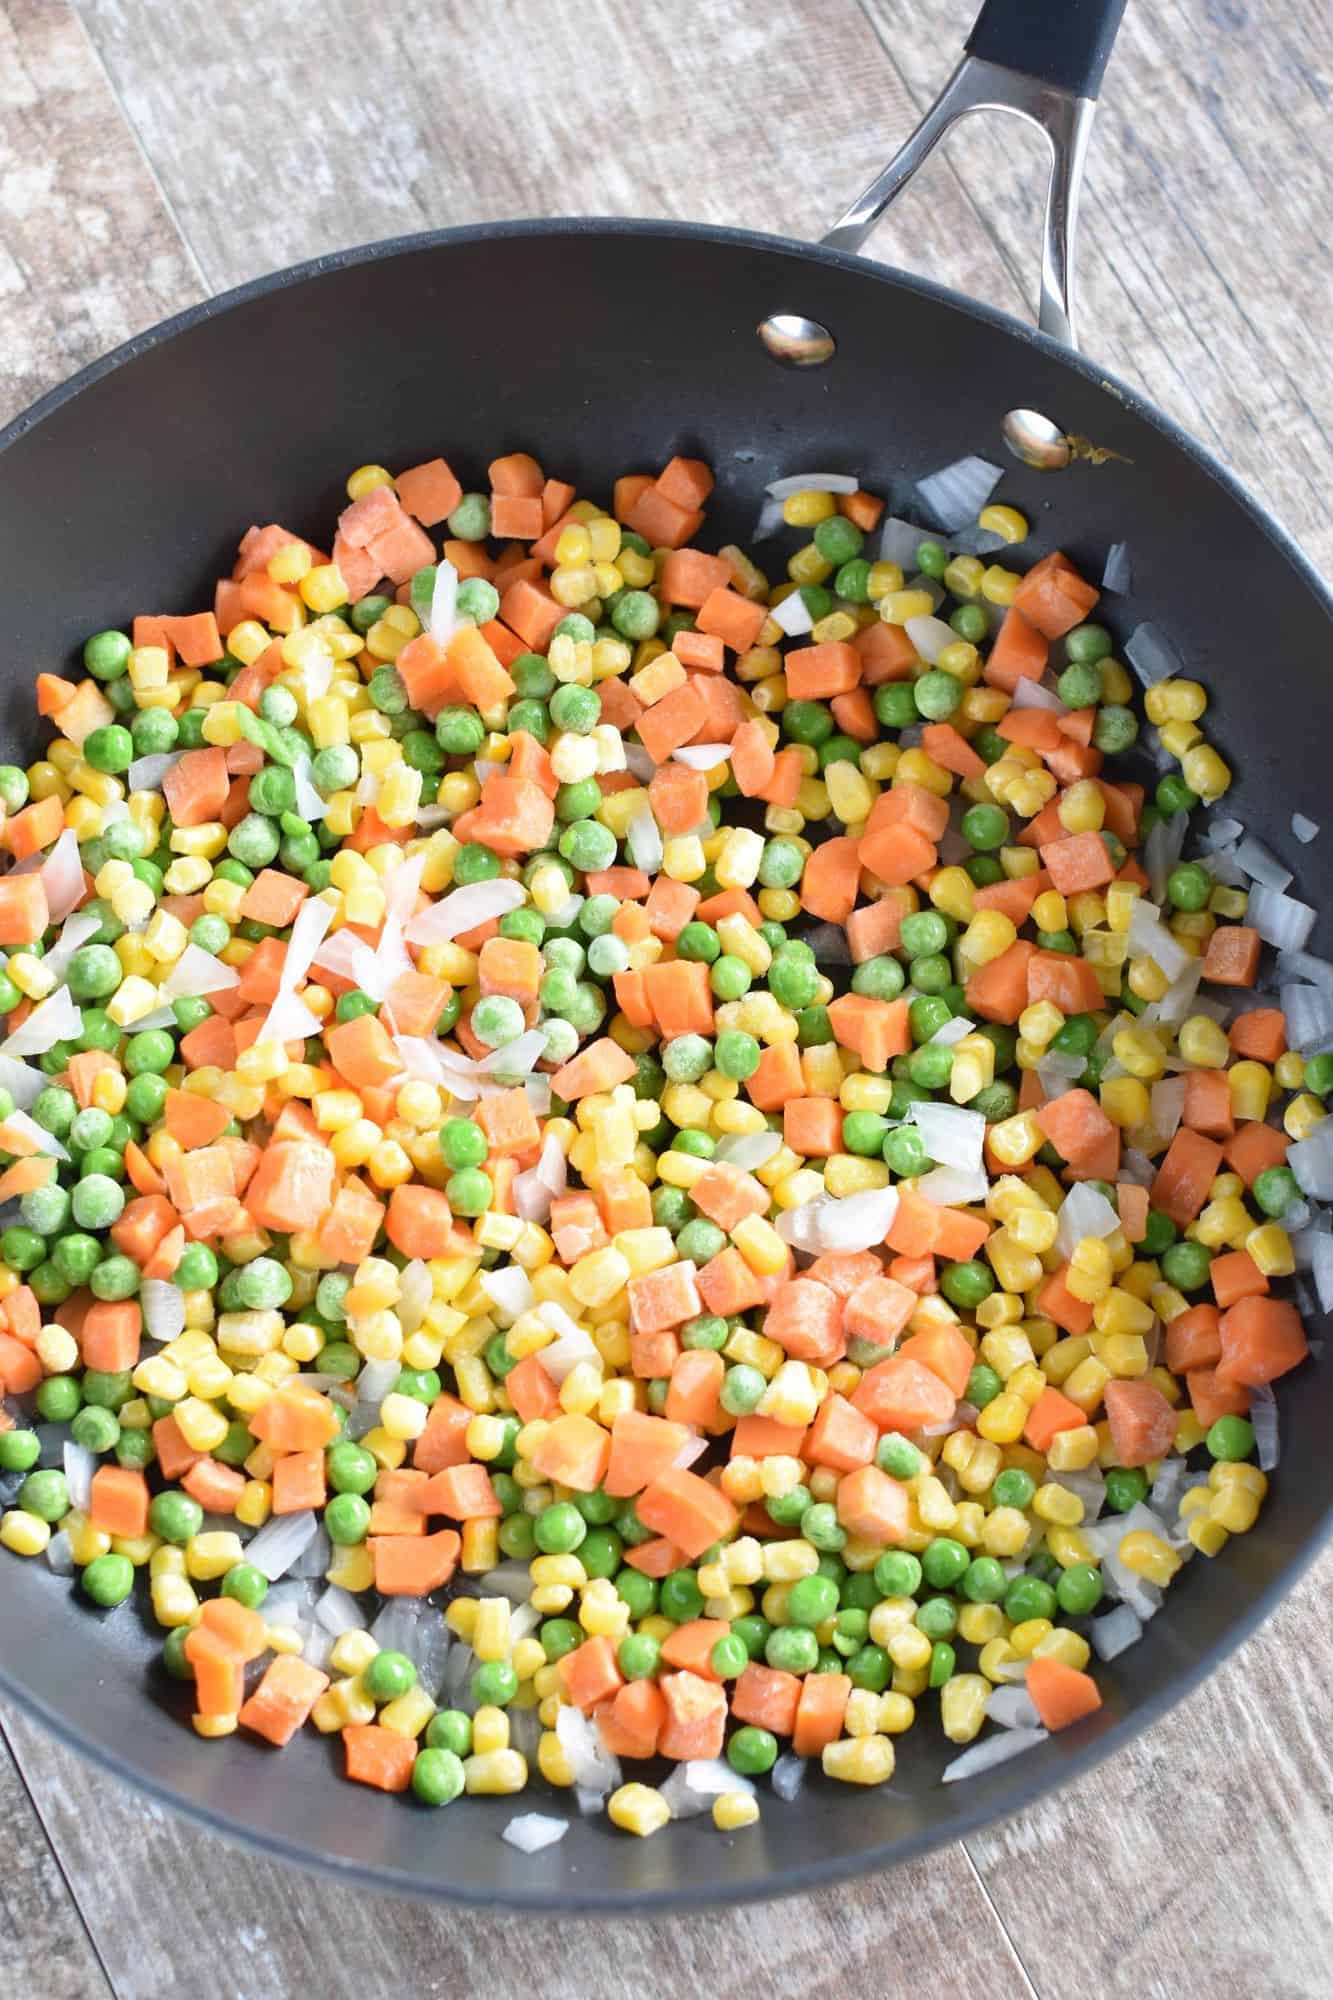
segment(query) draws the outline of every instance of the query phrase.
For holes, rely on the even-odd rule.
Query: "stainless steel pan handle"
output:
[[[821,241],[830,247],[857,252],[883,213],[954,124],[976,112],[999,112],[1020,118],[1043,133],[1051,155],[1042,245],[1039,321],[1041,331],[1074,348],[1073,264],[1080,185],[1100,85],[1127,0],[986,0],[958,65],[912,135]]]

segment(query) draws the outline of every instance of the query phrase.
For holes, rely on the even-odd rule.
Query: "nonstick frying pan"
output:
[[[850,471],[903,505],[919,476],[969,452],[996,453],[1006,412],[1037,412],[1051,437],[1088,439],[1109,457],[1046,473],[1012,462],[1002,491],[1035,522],[1029,555],[1060,546],[1096,577],[1113,542],[1131,544],[1135,592],[1120,629],[1155,620],[1217,697],[1210,727],[1239,776],[1227,807],[1288,855],[1293,807],[1323,818],[1314,746],[1333,740],[1328,596],[1293,544],[1217,462],[1142,399],[1072,351],[1068,258],[1080,163],[1123,0],[987,0],[962,65],[906,150],[819,247],[734,230],[649,222],[541,221],[443,231],[354,250],[263,279],[174,319],[86,370],[0,436],[0,544],[5,552],[7,754],[35,755],[31,682],[39,666],[63,672],[87,633],[144,611],[204,605],[249,521],[283,519],[319,540],[342,504],[345,469],[366,460],[408,465],[441,450],[474,486],[497,449],[529,449],[583,492],[606,493],[615,474],[684,452],[706,456],[718,473],[708,532],[746,541],[764,481],[813,467]],[[1281,1391],[1285,1456],[1257,1530],[1189,1568],[1138,1645],[1098,1673],[1106,1704],[1098,1717],[965,1785],[937,1783],[951,1751],[929,1719],[906,1740],[892,1787],[865,1793],[811,1776],[794,1807],[766,1803],[761,1826],[724,1841],[705,1817],[641,1843],[579,1818],[559,1845],[527,1859],[497,1838],[509,1816],[535,1799],[472,1801],[429,1815],[341,1781],[333,1747],[309,1734],[279,1755],[250,1741],[200,1742],[133,1606],[99,1614],[37,1564],[5,1563],[0,1589],[0,1690],[132,1784],[282,1858],[324,1866],[359,1884],[485,1904],[623,1910],[792,1892],[898,1860],[1016,1809],[1126,1743],[1196,1683],[1255,1626],[1329,1533],[1333,1376],[1310,1365]],[[987,106],[1019,113],[1047,131],[1052,153],[1040,333],[934,285],[848,254],[953,116]],[[1299,889],[1322,906],[1333,886],[1319,843],[1301,853]]]

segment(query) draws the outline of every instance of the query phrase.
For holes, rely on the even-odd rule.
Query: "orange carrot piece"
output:
[[[1091,1676],[1052,1658],[1038,1655],[1029,1659],[1025,1672],[1025,1686],[1043,1727],[1054,1732],[1068,1727],[1101,1708],[1102,1697],[1095,1681]]]

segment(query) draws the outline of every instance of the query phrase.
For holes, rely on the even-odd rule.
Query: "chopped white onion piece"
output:
[[[165,775],[179,763],[185,751],[174,751],[147,755],[133,760],[127,772],[127,782],[131,794],[161,791]]]
[[[751,1172],[771,1159],[782,1149],[783,1141],[780,1133],[767,1131],[726,1135],[717,1142],[714,1157],[717,1162],[728,1164],[743,1172]]]
[[[1187,830],[1187,814],[1180,812],[1155,822],[1144,843],[1143,862],[1150,879],[1150,891],[1154,901],[1159,907],[1166,895],[1167,877],[1181,857]]]
[[[1038,1746],[1047,1739],[1048,1733],[1044,1728],[1014,1727],[975,1743],[947,1765],[941,1775],[941,1783],[952,1783],[972,1778],[1013,1757]]]
[[[1041,708],[1057,715],[1065,715],[1071,712],[1055,690],[1047,687],[1042,681],[1024,676],[1017,681],[1012,702],[1015,708]]]
[[[1094,1651],[1102,1661],[1109,1662],[1137,1642],[1142,1635],[1143,1623],[1129,1605],[1121,1603],[1092,1621],[1088,1629],[1088,1636]]]
[[[904,629],[917,654],[930,665],[934,665],[946,647],[957,643],[957,635],[950,626],[932,615],[925,615],[908,618]]]
[[[1153,960],[1169,982],[1179,977],[1192,962],[1194,955],[1188,953],[1162,922],[1159,907],[1140,896],[1133,900],[1128,933],[1128,945],[1131,956],[1146,956]]]
[[[315,1622],[335,1639],[346,1632],[365,1629],[366,1623],[364,1612],[356,1596],[341,1587],[330,1585],[325,1589],[314,1608]]]
[[[453,890],[425,911],[411,918],[405,929],[407,944],[426,945],[445,942],[522,907],[527,902],[527,892],[519,881],[497,879],[463,886]]]
[[[1174,1076],[1161,1079],[1153,1084],[1150,1094],[1150,1122],[1152,1131],[1159,1140],[1168,1141],[1174,1138],[1183,1116],[1186,1082],[1185,1076]]]
[[[896,1187],[867,1190],[841,1198],[830,1199],[819,1211],[819,1238],[821,1247],[827,1251],[856,1252],[882,1245],[899,1206],[899,1196]]]
[[[950,1018],[929,1038],[932,1043],[942,1046],[952,1046],[963,1039],[974,1030],[976,1024],[965,1016],[957,1015]]]
[[[1317,985],[1333,979],[1333,962],[1302,950],[1281,950],[1277,962],[1277,970],[1280,981],[1303,981]]]
[[[730,745],[718,743],[706,743],[697,745],[686,745],[671,752],[673,759],[684,764],[689,768],[706,772],[715,769],[730,757]]]
[[[569,1830],[569,1821],[535,1811],[513,1816],[501,1832],[501,1839],[526,1855],[532,1855],[562,1839]]]
[[[1271,1472],[1281,1460],[1278,1409],[1272,1389],[1267,1385],[1259,1385],[1251,1390],[1250,1420],[1254,1430],[1257,1460],[1261,1471]]]
[[[1251,879],[1268,887],[1279,890],[1286,888],[1293,878],[1293,871],[1286,867],[1256,836],[1247,833],[1236,845],[1231,856],[1237,866]]]
[[[60,922],[85,899],[85,880],[76,833],[67,827],[42,860],[37,870],[46,896],[50,922]]]
[[[1111,1202],[1089,1182],[1078,1182],[1071,1187],[1059,1210],[1056,1244],[1062,1256],[1068,1261],[1079,1241],[1086,1237],[1104,1239],[1115,1233],[1119,1226],[1119,1217]]]
[[[772,1788],[776,1796],[785,1802],[790,1802],[795,1798],[803,1786],[807,1772],[807,1759],[790,1752],[780,1756],[772,1767],[770,1778]]]
[[[569,1759],[575,1784],[600,1798],[618,1787],[621,1781],[620,1761],[603,1747],[596,1725],[576,1707],[570,1704],[561,1704],[556,1713],[555,1732]]]
[[[918,1125],[927,1154],[938,1166],[956,1169],[965,1174],[974,1174],[982,1167],[986,1122],[983,1115],[964,1107],[920,1100],[909,1105],[909,1121]]]
[[[833,472],[818,471],[805,474],[787,475],[768,483],[764,489],[767,494],[780,501],[796,493],[806,491],[849,495],[859,490],[859,482],[856,476]]]
[[[81,1512],[86,1513],[91,1505],[93,1476],[97,1468],[97,1457],[93,1452],[71,1440],[67,1440],[62,1447],[63,1468],[71,1506]]]
[[[687,1438],[673,1458],[673,1466],[680,1469],[686,1469],[707,1452],[710,1440],[706,1437],[693,1435]]]
[[[532,1072],[543,1058],[546,1038],[543,1030],[535,1028],[524,1031],[512,1042],[493,1050],[478,1062],[478,1076],[495,1076],[507,1081],[520,1081]]]
[[[557,1385],[561,1385],[575,1366],[585,1362],[599,1362],[599,1353],[589,1334],[571,1321],[568,1330],[559,1334],[557,1338],[538,1351],[538,1357],[544,1370]],[[549,1316],[543,1308],[539,1308],[542,1317],[549,1320]]]
[[[39,1094],[49,1084],[49,1078],[43,1073],[27,1063],[0,1052],[0,1087],[8,1090],[17,1107],[25,1111],[29,1110]]]
[[[1124,654],[1144,687],[1150,686],[1163,679],[1178,676],[1183,672],[1184,663],[1174,644],[1158,626],[1150,621],[1140,624],[1125,642]]]
[[[459,581],[458,572],[452,561],[442,558],[436,566],[427,621],[427,629],[432,637],[442,643],[448,643],[457,628],[456,604]]]
[[[978,1169],[974,1172],[941,1164],[916,1182],[916,1191],[924,1199],[938,1206],[958,1206],[984,1201],[989,1190],[989,1183],[984,1169]]]
[[[804,636],[813,629],[814,620],[801,591],[798,587],[779,604],[770,608],[769,614],[788,637]]]
[[[294,809],[298,816],[313,824],[326,816],[329,804],[313,783],[312,772],[313,761],[310,757],[302,756],[295,759],[291,767],[295,790],[295,800]]]
[[[0,1053],[16,1058],[46,1053],[62,1040],[78,1038],[82,1032],[82,1016],[67,987],[61,986],[37,1005],[22,1024],[0,1045]]]
[[[1301,813],[1297,812],[1291,816],[1291,828],[1294,836],[1304,844],[1309,844],[1317,838],[1321,829],[1320,824]]]
[[[501,1326],[510,1326],[536,1302],[533,1288],[527,1272],[517,1265],[509,1265],[492,1270],[482,1270],[478,1275],[480,1285],[494,1306]]]
[[[165,1280],[145,1278],[140,1285],[140,1298],[145,1333],[152,1339],[163,1342],[173,1340],[184,1330],[186,1318],[184,1295],[177,1286]]]
[[[821,1197],[802,1206],[782,1211],[774,1225],[779,1236],[795,1250],[813,1256],[827,1247],[821,1240],[823,1210],[832,1205],[832,1197]]]
[[[881,525],[878,558],[882,562],[893,563],[903,570],[905,578],[916,566],[917,552],[923,540],[934,539],[929,530],[898,517],[888,516]]]
[[[165,997],[172,1000],[181,997],[205,997],[213,993],[231,989],[239,984],[240,973],[213,954],[193,944],[189,944],[164,978],[160,990]]]
[[[641,744],[631,742],[625,744],[626,767],[631,774],[645,783],[649,782],[658,767],[647,749]]]
[[[36,1123],[26,1111],[16,1108],[0,1120],[0,1143],[4,1143],[6,1149],[18,1153],[22,1150],[24,1157],[40,1154],[66,1161],[71,1155],[54,1135]],[[10,1134],[30,1142],[25,1150],[8,1144]]]
[[[755,542],[769,539],[784,526],[783,503],[770,495],[766,495],[763,501],[751,533],[751,540]]]
[[[1333,989],[1301,984],[1280,987],[1280,1001],[1286,1020],[1286,1035],[1289,1046],[1302,1053],[1313,1053],[1333,1036]]]
[[[255,1567],[271,1582],[288,1573],[314,1542],[320,1525],[318,1517],[313,1511],[308,1510],[273,1518],[261,1528],[247,1547],[246,1560]]]
[[[1249,894],[1246,921],[1257,930],[1263,940],[1281,950],[1302,949],[1308,940],[1316,919],[1316,911],[1310,906],[1277,890],[1257,883]]]
[[[923,508],[945,531],[955,531],[974,524],[1003,475],[1002,468],[976,456],[966,456],[927,475],[916,483],[916,492]]]
[[[64,1577],[72,1575],[76,1567],[73,1556],[72,1547],[68,1533],[61,1529],[51,1537],[44,1552],[44,1557],[47,1565],[54,1574]]]
[[[1014,1684],[994,1687],[986,1703],[986,1716],[1004,1729],[1038,1727],[1037,1711],[1025,1687]]]
[[[59,980],[63,980],[69,964],[76,951],[93,936],[100,926],[98,915],[84,911],[77,911],[66,918],[60,937],[47,953],[43,962],[49,971]]]
[[[1333,1234],[1322,1231],[1312,1236],[1310,1268],[1321,1312],[1333,1312]]]
[[[664,846],[661,830],[650,805],[646,803],[632,817],[627,827],[626,838],[631,860],[634,866],[650,876],[656,874],[662,865]]]
[[[1129,595],[1133,586],[1133,570],[1128,543],[1122,541],[1112,545],[1108,552],[1102,580],[1102,590],[1115,595]]]

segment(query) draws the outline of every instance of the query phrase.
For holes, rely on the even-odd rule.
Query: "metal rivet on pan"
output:
[[[800,315],[782,313],[769,316],[757,328],[758,335],[771,355],[783,365],[802,369],[825,365],[836,352],[836,340],[821,323]]]
[[[1071,463],[1072,452],[1070,441],[1061,428],[1039,412],[1027,408],[1008,411],[1003,420],[1002,431],[1008,448],[1023,462],[1031,468],[1044,471],[1064,469]]]

